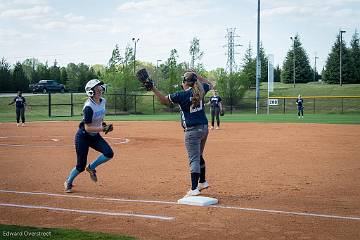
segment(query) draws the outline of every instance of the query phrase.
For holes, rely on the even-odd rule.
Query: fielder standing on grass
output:
[[[299,94],[297,99],[296,101],[298,113],[298,118],[302,117],[301,118],[305,117],[304,116],[303,108],[304,109],[303,103],[303,99],[302,99],[300,94]]]
[[[105,108],[106,100],[102,96],[105,89],[104,83],[97,79],[92,79],[86,84],[85,89],[86,93],[89,97],[85,103],[83,109],[83,119],[80,124],[75,137],[75,143],[77,158],[77,165],[71,171],[64,184],[65,192],[70,193],[72,192],[74,178],[86,169],[89,174],[92,181],[97,182],[96,167],[106,162],[112,158],[114,154],[113,151],[109,145],[100,134],[100,132],[104,132],[106,134],[114,129],[113,128],[112,124],[107,125],[103,120],[106,112]],[[87,166],[86,167],[89,148],[90,147],[101,153],[96,160]]]
[[[16,116],[17,126],[21,125],[20,124],[20,116],[22,122],[21,126],[25,126],[25,111],[26,101],[24,97],[22,96],[22,92],[20,91],[18,91],[18,95],[14,98],[12,102],[9,103],[9,105],[16,104]]]
[[[182,126],[183,126],[185,133],[185,145],[187,150],[191,175],[191,188],[184,197],[186,197],[199,195],[201,190],[208,188],[209,185],[205,177],[205,161],[203,157],[203,153],[208,134],[208,121],[205,114],[204,103],[204,96],[212,88],[212,84],[207,79],[203,78],[192,71],[185,72],[183,76],[182,87],[183,91],[170,94],[166,96],[161,93],[154,85],[147,72],[144,68],[137,72],[137,77],[148,91],[152,90],[162,104],[167,105],[173,103],[179,104],[181,111]]]

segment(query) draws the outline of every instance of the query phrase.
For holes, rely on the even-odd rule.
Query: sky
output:
[[[257,36],[257,0],[251,0],[57,0],[0,0],[0,58],[4,57],[10,64],[33,57],[44,63],[53,64],[55,59],[60,67],[72,62],[77,64],[82,62],[88,65],[101,64],[106,66],[117,43],[123,56],[126,46],[134,47],[133,38],[138,39],[135,58],[155,65],[163,63],[169,58],[171,49],[176,49],[179,55],[178,62],[190,61],[189,51],[191,40],[195,37],[200,40],[200,49],[204,54],[200,62],[204,64],[206,70],[212,70],[219,67],[226,68],[227,60],[227,29],[235,29],[235,36],[236,51],[235,60],[237,65],[241,66],[246,49],[251,45],[255,57]],[[360,31],[360,0],[261,0],[261,24],[260,37],[266,54],[273,54],[275,65],[282,65],[286,55],[292,46],[291,36],[299,35],[302,44],[308,55],[312,67],[316,56],[317,56],[317,69],[322,69],[338,34],[340,29],[344,30],[343,39],[348,47],[355,30]]]

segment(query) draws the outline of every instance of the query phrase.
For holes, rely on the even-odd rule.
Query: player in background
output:
[[[183,91],[170,94],[166,96],[161,93],[154,85],[151,89],[157,97],[161,103],[167,105],[173,103],[179,104],[181,111],[182,126],[183,126],[185,133],[185,145],[187,150],[190,169],[191,181],[191,189],[186,193],[185,197],[199,195],[201,190],[208,188],[209,185],[205,177],[205,161],[203,157],[203,153],[208,134],[208,121],[205,114],[204,103],[204,97],[207,92],[212,89],[212,84],[206,79],[198,75],[192,71],[187,71],[183,76],[182,87]]]
[[[96,167],[106,162],[112,158],[114,154],[112,149],[99,133],[112,131],[112,124],[106,125],[103,121],[106,110],[105,111],[106,100],[102,96],[104,90],[104,83],[97,79],[92,79],[86,84],[85,89],[86,93],[89,97],[86,101],[83,108],[83,119],[79,125],[79,127],[75,137],[75,145],[77,157],[77,162],[76,167],[73,168],[70,173],[64,184],[65,192],[70,193],[72,192],[73,184],[74,179],[82,172],[85,170],[90,174],[90,179],[97,183]],[[101,153],[96,160],[95,160],[86,167],[89,148],[90,147]]]
[[[216,129],[219,129],[220,127],[220,113],[223,109],[223,107],[221,102],[222,100],[220,96],[218,96],[218,94],[216,90],[213,90],[213,95],[209,100],[210,107],[211,115],[211,125],[210,129],[214,129],[214,119],[216,116],[217,125]]]
[[[22,92],[20,91],[18,91],[18,95],[14,98],[12,102],[9,103],[9,105],[11,105],[15,103],[16,107],[16,116],[17,126],[21,125],[20,124],[20,116],[22,122],[21,126],[25,126],[25,111],[26,101],[24,97],[22,96]]]
[[[296,101],[298,113],[298,118],[302,117],[301,118],[305,117],[304,116],[303,108],[304,109],[303,103],[303,99],[302,99],[300,94],[299,94],[297,99]]]

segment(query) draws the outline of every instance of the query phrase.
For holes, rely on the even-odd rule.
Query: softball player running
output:
[[[300,118],[300,114],[301,114],[301,118],[305,117],[304,116],[303,108],[304,110],[303,103],[303,99],[302,99],[300,94],[299,94],[297,99],[296,101],[298,113],[298,118]]]
[[[73,184],[74,179],[82,172],[86,169],[89,174],[92,181],[97,182],[96,167],[104,163],[113,157],[113,151],[109,145],[99,133],[103,132],[107,133],[113,130],[112,124],[106,125],[103,121],[105,114],[105,108],[106,100],[102,96],[104,89],[104,83],[97,79],[92,79],[86,84],[85,89],[86,93],[89,97],[85,103],[83,109],[83,119],[79,125],[79,128],[75,137],[75,143],[77,158],[77,165],[71,170],[69,175],[64,184],[65,192],[70,193],[72,192]],[[87,166],[86,167],[89,148],[90,147],[101,153],[96,160]]]
[[[184,197],[199,195],[201,190],[208,188],[209,185],[205,177],[205,161],[203,157],[203,153],[208,134],[208,121],[205,114],[204,107],[204,95],[212,88],[212,84],[207,80],[199,76],[194,72],[189,72],[184,73],[182,85],[183,91],[170,94],[165,97],[154,85],[150,88],[154,93],[162,104],[178,103],[180,107],[182,123],[185,133],[185,145],[187,150],[191,175],[191,188]]]

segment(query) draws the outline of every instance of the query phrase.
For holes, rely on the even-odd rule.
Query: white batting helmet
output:
[[[101,85],[105,90],[104,84],[103,82],[97,79],[93,79],[89,81],[88,81],[85,87],[85,91],[88,96],[90,97],[94,96],[94,88],[99,85]]]

